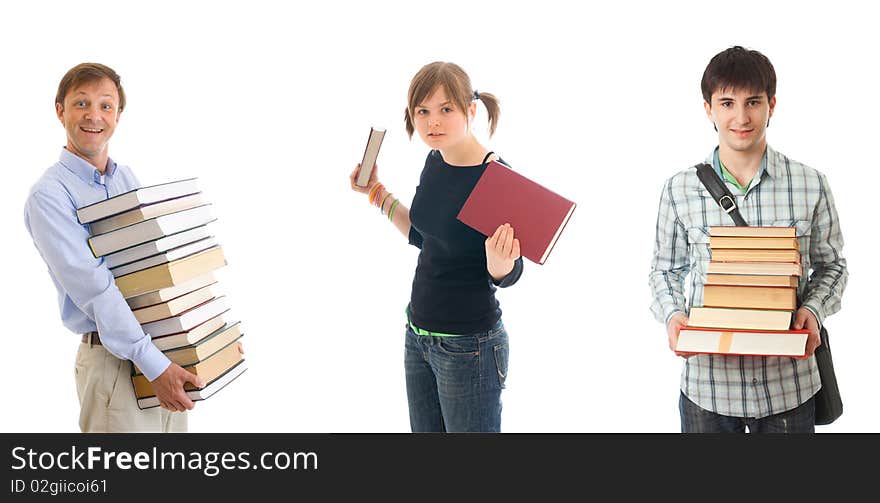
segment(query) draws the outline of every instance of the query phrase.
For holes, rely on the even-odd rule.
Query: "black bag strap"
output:
[[[482,165],[486,164],[489,159],[494,153],[493,151],[489,151],[485,156],[481,164]]]
[[[748,226],[747,222],[743,218],[739,211],[734,197],[727,188],[726,184],[720,179],[711,165],[704,163],[695,166],[699,179],[719,206],[731,217],[737,226]]]

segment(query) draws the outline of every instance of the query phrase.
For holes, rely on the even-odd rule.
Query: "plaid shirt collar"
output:
[[[763,156],[761,166],[754,179],[755,179],[754,187],[759,184],[765,174],[771,178],[775,178],[779,173],[779,157],[775,151],[768,145]],[[714,170],[720,179],[724,180],[721,169],[721,164],[719,158],[719,148],[717,145],[710,154],[706,157],[705,162],[713,166]],[[749,190],[754,186],[750,183]]]

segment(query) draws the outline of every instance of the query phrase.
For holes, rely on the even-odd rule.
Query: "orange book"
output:
[[[239,362],[244,358],[234,340],[225,347],[207,358],[194,364],[185,366],[183,368],[193,374],[200,376],[206,384],[216,379]],[[136,396],[140,399],[156,395],[149,380],[142,374],[136,374],[131,377]],[[183,388],[188,391],[199,389],[187,382]]]
[[[708,307],[748,308],[753,309],[795,310],[797,306],[796,288],[778,287],[744,286],[716,285],[705,285],[703,295],[703,306]]]
[[[800,255],[798,250],[778,250],[756,249],[713,249],[711,251],[711,260],[722,262],[769,262],[792,263],[800,262]]]
[[[797,288],[799,279],[795,276],[752,275],[748,274],[711,274],[707,274],[705,285],[755,286],[778,287],[784,287]]]
[[[730,226],[709,226],[709,232],[710,236],[745,237],[776,237],[783,238],[796,236],[796,229],[793,227],[758,227],[750,226],[746,227]]]
[[[132,297],[146,293],[175,286],[227,265],[220,245],[216,245],[210,248],[192,255],[125,275],[117,277],[115,281],[118,288],[125,298]]]
[[[799,250],[799,246],[797,238],[754,237],[748,237],[744,236],[738,237],[714,236],[710,236],[710,248],[715,249],[770,249]]]

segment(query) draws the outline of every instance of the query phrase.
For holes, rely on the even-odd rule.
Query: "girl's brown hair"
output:
[[[462,68],[451,62],[433,62],[422,67],[413,78],[408,93],[408,105],[405,111],[405,126],[410,139],[414,132],[414,128],[412,118],[416,107],[426,99],[438,88],[442,86],[450,100],[465,114],[471,101],[477,98],[483,102],[488,112],[489,130],[490,137],[494,134],[500,112],[498,99],[492,94],[474,91],[469,78]]]

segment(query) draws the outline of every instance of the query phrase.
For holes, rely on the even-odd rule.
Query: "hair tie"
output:
[[[481,100],[479,92],[476,89],[473,94],[473,100]]]

